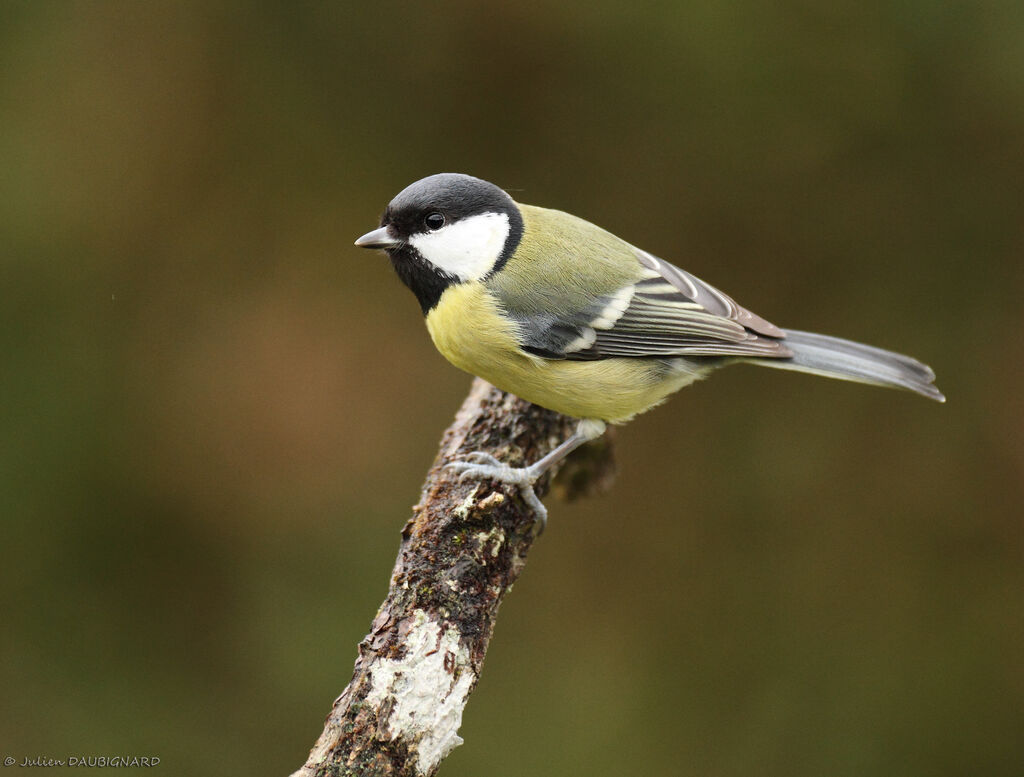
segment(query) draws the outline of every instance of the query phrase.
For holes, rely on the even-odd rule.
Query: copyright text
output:
[[[161,759],[156,756],[69,756],[62,758],[54,758],[41,756],[18,758],[8,755],[3,758],[2,763],[4,767],[20,767],[24,768],[35,767],[45,768],[52,767],[120,768],[150,768],[160,765]]]

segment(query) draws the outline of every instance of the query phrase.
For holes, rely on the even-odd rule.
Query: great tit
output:
[[[780,328],[744,308],[708,283],[584,220],[564,212],[517,203],[498,186],[465,174],[436,174],[413,183],[398,194],[385,209],[380,227],[357,239],[355,246],[386,251],[398,276],[418,298],[433,344],[452,364],[526,400],[581,420],[574,434],[546,456],[528,467],[511,468],[481,451],[451,465],[462,476],[515,484],[544,524],[546,512],[532,486],[544,471],[581,445],[603,434],[606,423],[620,424],[660,404],[672,393],[725,365],[748,363],[909,390],[942,402],[931,368],[908,356],[829,336]]]

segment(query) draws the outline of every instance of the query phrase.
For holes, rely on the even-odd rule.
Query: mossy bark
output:
[[[465,700],[479,677],[501,602],[521,572],[536,536],[537,520],[514,487],[475,481],[460,482],[444,465],[474,451],[484,451],[515,467],[539,460],[573,432],[575,420],[522,401],[477,379],[443,440],[413,514],[405,526],[387,597],[380,607],[367,636],[361,642],[351,682],[339,696],[305,765],[292,776],[357,775],[364,777],[392,777],[433,774],[447,751],[461,740],[455,735]],[[456,635],[457,650],[450,645],[441,665],[449,675],[438,687],[436,705],[448,704],[445,722],[434,727],[455,726],[438,740],[430,722],[434,700],[420,690],[415,713],[399,722],[397,709],[407,701],[379,685],[386,673],[426,671],[426,659],[417,664],[408,643],[411,632],[426,621],[434,625],[432,634]],[[571,483],[565,490],[569,494],[590,490],[586,484],[606,484],[610,478],[611,458],[608,443],[587,446],[570,459]],[[539,497],[548,490],[547,475],[535,487]],[[462,689],[453,702],[449,697],[455,687]]]

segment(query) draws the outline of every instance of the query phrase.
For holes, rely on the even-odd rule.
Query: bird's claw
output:
[[[545,530],[547,523],[547,512],[546,508],[540,499],[536,494],[532,485],[519,485],[520,493],[524,501],[534,512],[536,516],[536,522],[534,528],[537,537]]]
[[[476,479],[480,480],[491,479],[501,482],[518,483],[511,468],[494,460],[484,463],[480,463],[468,461],[456,461],[448,463],[445,467],[456,473],[460,482],[469,479]]]
[[[504,464],[488,453],[477,451],[466,454],[465,460],[449,462],[445,467],[454,471],[457,475],[460,482],[468,479],[491,480],[517,486],[524,501],[537,515],[538,535],[545,529],[547,520],[547,510],[534,491],[534,485],[540,473],[530,467],[514,468]]]

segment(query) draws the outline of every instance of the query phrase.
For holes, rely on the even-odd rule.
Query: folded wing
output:
[[[728,296],[690,274],[639,249],[634,249],[641,270],[639,280],[623,286],[613,293],[596,297],[582,309],[559,315],[547,313],[515,316],[520,325],[522,348],[529,353],[551,359],[592,360],[621,357],[662,358],[677,356],[752,356],[784,358],[793,355],[779,340],[786,336],[782,330],[738,305]]]

